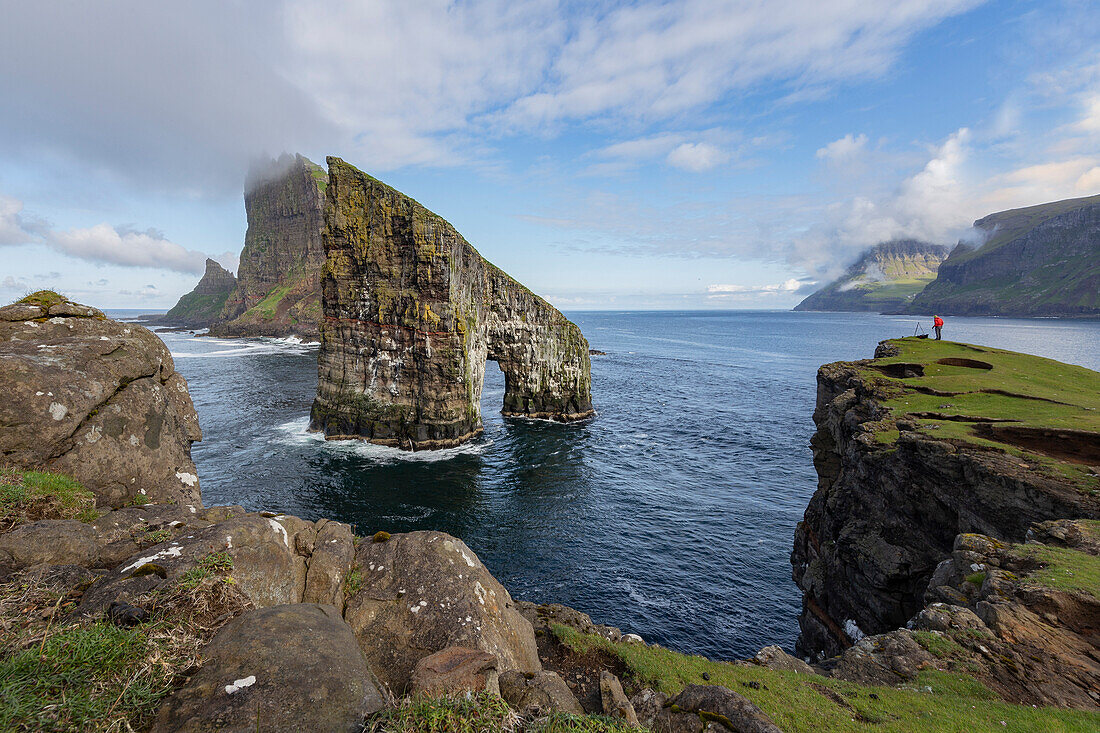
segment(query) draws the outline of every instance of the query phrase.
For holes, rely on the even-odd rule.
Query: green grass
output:
[[[248,313],[253,313],[265,320],[271,320],[276,317],[279,304],[291,290],[292,285],[278,285],[269,292],[261,302],[249,309]]]
[[[191,590],[199,586],[205,578],[219,575],[223,575],[226,582],[234,582],[227,574],[233,570],[233,560],[229,553],[224,551],[210,553],[199,560],[196,566],[188,570],[179,577],[176,585],[187,590]]]
[[[72,626],[49,638],[41,645],[35,645],[0,661],[0,731],[84,731],[93,730],[141,728],[150,721],[163,697],[170,691],[174,670],[174,655],[166,649],[158,649],[160,641],[152,637],[149,629],[124,629],[102,622],[84,626]],[[150,657],[157,658],[162,653],[168,654],[164,664],[148,664]]]
[[[0,529],[7,529],[19,524],[40,519],[75,519],[85,522],[94,521],[99,515],[95,508],[95,496],[78,482],[65,475],[51,472],[27,471],[10,467],[0,467]]]
[[[1015,545],[1011,552],[1039,563],[1041,567],[1024,575],[1023,580],[1036,583],[1058,590],[1069,592],[1083,592],[1100,600],[1100,558],[1075,550],[1039,544]]]
[[[914,363],[924,366],[924,376],[903,379],[887,376],[868,366],[862,371],[867,379],[880,387],[886,398],[881,401],[894,418],[907,418],[917,423],[919,431],[933,437],[954,440],[997,449],[1028,459],[1049,473],[1068,479],[1082,489],[1100,490],[1100,481],[1090,475],[1089,467],[1051,455],[1040,454],[981,432],[980,422],[967,417],[1007,421],[1012,427],[1100,432],[1100,372],[1035,356],[954,342],[904,338],[890,341],[901,350],[898,356],[875,360],[873,364]],[[994,366],[989,370],[939,364],[938,359],[959,358],[982,361]],[[891,444],[898,438],[892,420],[886,420],[876,438],[881,443]],[[929,394],[920,390],[933,390],[940,394]]]
[[[415,697],[404,700],[396,707],[382,711],[368,721],[366,730],[372,733],[625,733],[642,730],[602,716],[585,716],[557,713],[531,721],[522,719],[500,697],[487,693],[480,693],[475,695],[433,698]]]
[[[26,304],[37,305],[46,308],[66,302],[67,298],[63,295],[51,290],[41,290],[28,294],[16,302],[22,304]]]
[[[816,675],[802,675],[684,655],[660,647],[626,643],[613,643],[598,635],[586,635],[563,626],[552,625],[553,632],[567,645],[579,651],[602,649],[623,659],[635,683],[650,686],[669,694],[676,694],[687,684],[718,684],[738,692],[760,706],[784,732],[828,733],[834,731],[888,731],[892,733],[1009,731],[1090,732],[1100,727],[1100,714],[1058,709],[1014,705],[990,699],[991,692],[966,675],[927,671],[910,684],[911,690],[858,685]],[[817,688],[827,689],[847,704],[843,706]]]
[[[357,564],[354,564],[344,578],[343,589],[345,596],[349,598],[357,594],[362,587],[364,579],[361,566]]]

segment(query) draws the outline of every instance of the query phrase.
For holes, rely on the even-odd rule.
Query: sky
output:
[[[788,308],[842,271],[870,245],[906,236],[948,245],[967,237],[972,221],[996,210],[1100,193],[1100,4],[1089,0],[640,0],[632,2],[557,0],[232,0],[59,2],[0,0],[0,302],[46,287],[102,308],[165,309],[195,285],[208,255],[234,271],[247,227],[241,190],[250,161],[296,151],[317,162],[334,154],[391,184],[448,219],[483,255],[562,309]]]

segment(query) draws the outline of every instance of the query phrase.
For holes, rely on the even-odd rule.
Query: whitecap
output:
[[[437,450],[409,451],[397,448],[378,445],[359,440],[328,441],[320,431],[309,431],[309,417],[303,417],[275,426],[279,434],[273,440],[283,444],[303,446],[313,444],[322,449],[337,455],[352,455],[363,458],[379,464],[391,464],[401,462],[434,462],[448,460],[465,455],[481,455],[493,444],[494,440],[482,438],[467,442],[455,447]]]

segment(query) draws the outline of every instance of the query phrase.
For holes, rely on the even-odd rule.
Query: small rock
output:
[[[469,692],[477,693],[485,691],[499,695],[497,660],[494,656],[481,650],[452,646],[418,660],[412,672],[410,694],[437,697],[442,695]]]
[[[138,625],[148,618],[148,612],[144,609],[140,607],[131,605],[123,601],[117,601],[112,602],[108,609],[107,614],[111,622],[117,626],[126,627],[130,627]]]
[[[535,673],[510,671],[502,674],[499,679],[500,694],[508,704],[518,711],[536,711],[541,714],[553,712],[563,712],[580,715],[585,711],[570,690],[576,683],[566,683],[557,673],[550,671],[543,671]]]
[[[616,719],[625,721],[628,725],[637,726],[639,722],[635,711],[630,701],[625,695],[620,681],[617,676],[606,671],[600,671],[600,688],[602,705],[604,714]]]
[[[654,730],[663,733],[700,733],[714,731],[746,733],[782,733],[761,709],[742,696],[724,687],[713,685],[688,685],[680,694],[665,704],[655,721]]]
[[[804,661],[789,654],[779,647],[774,645],[762,648],[755,656],[753,661],[760,665],[770,669],[807,674],[813,674],[813,668]]]

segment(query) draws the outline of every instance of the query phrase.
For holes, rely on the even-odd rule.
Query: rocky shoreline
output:
[[[855,428],[884,419],[889,393],[840,364],[823,367],[814,454],[823,483],[798,533],[795,578],[823,580],[806,594],[840,628],[857,610],[844,578],[865,582],[863,631],[884,633],[856,639],[823,623],[838,652],[809,664],[773,646],[742,662],[718,662],[676,654],[563,606],[515,601],[461,540],[436,531],[356,536],[348,524],[231,507],[203,507],[197,484],[184,481],[191,442],[200,437],[187,390],[162,343],[142,327],[110,321],[94,309],[40,293],[38,299],[0,308],[0,376],[12,397],[0,415],[0,632],[0,684],[8,704],[0,706],[0,721],[12,729],[268,730],[412,730],[429,716],[475,716],[488,731],[763,731],[853,729],[877,720],[885,730],[938,730],[965,714],[971,730],[994,730],[998,720],[1026,729],[1086,729],[1100,720],[1100,665],[1096,631],[1100,608],[1090,574],[1100,548],[1095,496],[1078,490],[1076,503],[1026,471],[984,454],[954,465],[969,449],[955,445],[952,476],[1000,481],[995,490],[970,492],[948,525],[912,550],[908,583],[875,583],[889,566],[824,547],[850,536],[852,522],[885,481],[854,482],[852,474],[906,476],[907,452],[926,460],[924,438],[900,430],[892,455],[877,457]],[[74,652],[95,637],[106,655],[74,673]],[[924,476],[913,495],[941,496]],[[861,502],[830,499],[842,491],[867,493]],[[804,644],[815,643],[815,615],[804,626]],[[96,710],[95,724],[76,724],[80,710]],[[985,516],[998,494],[1015,502]],[[84,465],[79,484],[58,475]],[[130,666],[105,664],[126,648]],[[101,440],[78,439],[102,423]],[[863,570],[844,576],[848,557]],[[1072,518],[1048,518],[1051,505]],[[904,506],[890,494],[882,506]],[[884,354],[878,368],[899,361]],[[59,392],[62,373],[71,392]]]

